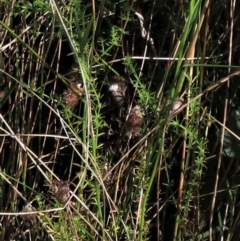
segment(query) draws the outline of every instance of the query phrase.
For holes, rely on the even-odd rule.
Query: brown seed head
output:
[[[136,105],[138,106],[133,107],[130,112],[129,116],[125,124],[124,128],[125,134],[129,137],[135,137],[139,135],[139,133],[141,126],[143,118],[143,114],[142,114],[140,106]]]
[[[102,172],[102,175],[104,179],[103,178],[103,182],[107,191],[109,192],[111,189],[113,185],[113,175],[112,171],[110,174],[109,172],[111,169],[112,168],[110,164],[107,163],[104,168]],[[105,175],[109,174],[108,175],[108,176]]]
[[[178,98],[174,100],[173,103],[172,108],[170,112],[170,115],[172,113],[176,113],[181,107],[184,103],[184,99],[180,98]]]
[[[124,102],[125,97],[125,93],[127,88],[122,77],[114,75],[114,76],[111,77],[111,81],[113,83],[110,85],[109,90],[112,94],[112,96],[115,102],[118,106],[121,106]]]
[[[63,95],[63,99],[64,103],[70,107],[72,109],[74,109],[77,105],[79,101],[79,96],[80,98],[83,94],[83,91],[82,84],[72,84],[70,89],[70,87],[65,91],[64,91]]]
[[[65,204],[68,200],[70,196],[70,190],[69,186],[67,182],[63,182],[62,180],[58,181],[59,180],[55,180],[52,182],[51,189],[53,193],[56,198],[60,203]]]
[[[112,94],[112,96],[116,104],[118,104],[118,106],[120,106],[124,103],[126,87],[123,83],[116,83],[112,84],[109,88],[109,90]]]
[[[36,224],[37,220],[37,214],[23,214],[25,215],[20,215],[21,219],[23,220],[23,224],[26,228],[30,228],[34,226]],[[20,213],[26,213],[35,211],[35,209],[29,205],[26,205],[21,211]]]

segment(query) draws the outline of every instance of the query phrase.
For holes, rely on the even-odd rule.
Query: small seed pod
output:
[[[37,220],[37,214],[27,214],[29,212],[31,212],[35,211],[34,208],[29,205],[26,205],[21,211],[20,213],[26,213],[26,214],[22,215],[20,215],[20,217],[23,221],[23,223],[24,227],[28,228],[28,229],[32,227],[36,224]]]
[[[142,114],[140,106],[136,105],[138,106],[133,107],[130,112],[127,121],[125,122],[124,129],[125,135],[127,135],[129,137],[135,137],[139,135],[140,130],[142,123],[143,118],[143,114]]]
[[[70,190],[69,186],[67,182],[63,182],[62,180],[58,181],[59,180],[55,180],[52,182],[51,189],[53,193],[56,198],[60,203],[65,204],[68,200],[70,196]]]
[[[127,88],[125,84],[124,83],[124,79],[122,77],[114,75],[114,76],[111,77],[112,84],[110,85],[109,90],[112,94],[112,96],[115,102],[118,106],[122,106],[123,102],[124,104],[125,97],[125,93]]]

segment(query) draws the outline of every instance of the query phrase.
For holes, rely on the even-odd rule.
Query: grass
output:
[[[232,0],[213,3],[207,0],[175,1],[74,1],[25,1],[9,2],[0,0],[1,11],[0,100],[0,210],[1,240],[169,240],[238,240],[239,216],[238,176],[239,172],[238,148],[240,131],[238,122],[239,104],[238,96],[239,56],[239,3]]]

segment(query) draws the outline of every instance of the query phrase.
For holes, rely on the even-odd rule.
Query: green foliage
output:
[[[212,4],[209,0],[175,1],[95,1],[91,2],[74,0],[64,1],[30,1],[21,0],[16,2],[0,1],[1,15],[0,98],[0,164],[0,181],[1,239],[5,241],[9,237],[13,240],[105,240],[239,240],[238,221],[239,162],[238,157],[239,135],[239,106],[238,89],[239,61],[238,30],[240,4],[225,0]]]

